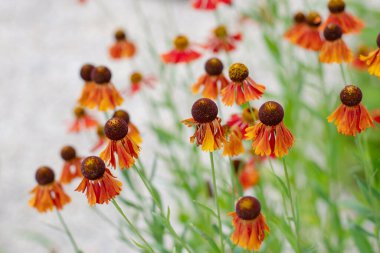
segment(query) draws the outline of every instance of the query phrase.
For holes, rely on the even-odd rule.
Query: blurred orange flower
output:
[[[243,140],[243,136],[240,130],[237,126],[231,127],[228,125],[224,125],[223,128],[223,132],[224,130],[226,140],[224,144],[223,156],[236,156],[243,153],[244,151]]]
[[[242,170],[239,175],[239,181],[241,184],[244,190],[246,190],[253,186],[255,186],[259,181],[260,176],[259,172],[256,167],[256,163],[255,159],[251,159],[244,165]]]
[[[111,58],[115,59],[130,58],[134,56],[136,52],[136,48],[134,44],[126,38],[126,35],[124,30],[120,29],[115,32],[114,38],[115,36],[115,42],[109,49],[109,53],[111,57]]]
[[[86,110],[82,107],[80,106],[78,106],[74,108],[73,112],[75,116],[75,120],[74,121],[71,125],[69,129],[69,132],[73,132],[77,133],[81,131],[82,130],[91,128],[96,127],[98,123],[97,122],[91,115],[87,114]]]
[[[241,114],[232,114],[227,124],[232,127],[233,126],[238,126],[242,132],[243,138],[244,139],[246,138],[245,133],[246,135],[246,130],[249,126],[254,125],[256,119],[257,121],[258,117],[258,111],[256,108],[246,107],[242,112]]]
[[[197,9],[208,10],[214,10],[216,9],[218,4],[223,3],[229,5],[233,4],[232,3],[232,0],[192,0],[192,4],[193,8]]]
[[[368,56],[369,52],[370,54],[370,49],[366,46],[365,45],[361,45],[357,50],[356,54],[355,54],[353,62],[352,61],[352,66],[358,70],[367,70],[367,67],[366,62],[360,59],[361,55],[364,57]]]
[[[197,59],[201,57],[201,54],[196,51],[192,49],[189,41],[187,37],[182,35],[178,35],[173,41],[174,49],[170,50],[170,51],[161,55],[161,58],[164,63],[176,64],[179,63],[188,63]]]
[[[221,51],[229,52],[235,50],[236,48],[235,44],[243,39],[242,38],[242,34],[238,33],[231,35],[229,34],[227,29],[225,25],[220,25],[213,30],[213,35],[209,38],[208,42],[204,45],[205,48],[210,50],[215,53],[217,53]]]
[[[378,49],[375,50],[371,52],[366,56],[367,55],[361,55],[360,58],[361,60],[366,62],[366,64],[368,67],[368,72],[372,75],[374,75],[380,78],[380,32],[377,37],[377,41]]]
[[[152,76],[144,76],[139,72],[133,72],[130,76],[130,90],[127,92],[123,92],[121,93],[126,93],[131,96],[134,95],[140,91],[143,86],[150,87],[148,88],[152,88],[154,87],[154,83],[156,80],[157,79]]]
[[[82,158],[81,157],[77,157],[76,150],[71,146],[64,146],[61,150],[61,156],[64,161],[64,165],[62,169],[61,176],[59,181],[63,184],[67,184],[71,182],[73,179],[82,177],[82,175],[80,167]]]
[[[285,32],[284,37],[286,39],[293,43],[296,43],[301,36],[303,35],[304,31],[304,29],[307,29],[307,24],[305,15],[301,12],[298,12],[294,15],[293,20],[294,24]]]
[[[138,144],[141,144],[142,142],[142,138],[140,132],[137,127],[136,125],[131,122],[129,113],[127,111],[119,109],[114,112],[113,117],[117,117],[122,119],[127,123],[128,127],[128,134],[133,141]]]
[[[373,110],[371,114],[374,120],[379,124],[380,124],[380,109],[376,109],[374,110]]]
[[[318,51],[322,48],[323,44],[323,41],[320,35],[319,28],[322,22],[322,19],[320,15],[316,12],[311,12],[307,15],[306,20],[307,25],[304,28],[300,30],[300,35],[299,33],[298,37],[293,37],[292,42],[297,45],[305,49],[314,51]]]
[[[95,87],[96,86],[92,79],[92,77],[91,75],[94,68],[95,67],[91,64],[85,64],[81,67],[80,74],[80,75],[83,81],[85,81],[81,94],[78,100],[79,104],[83,106],[87,105],[87,101],[91,93],[91,92]]]

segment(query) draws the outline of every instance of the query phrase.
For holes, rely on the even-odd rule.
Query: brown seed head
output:
[[[294,23],[297,23],[298,24],[306,22],[306,15],[305,17],[304,13],[300,12],[297,12],[293,17]]]
[[[76,150],[71,146],[65,146],[61,149],[61,153],[60,153],[63,160],[68,161],[72,160],[72,159],[76,158]]]
[[[229,75],[230,79],[234,82],[241,82],[245,80],[249,75],[249,71],[245,64],[239,63],[235,63],[231,65],[229,69]]]
[[[255,119],[259,119],[258,118],[258,110],[256,108],[248,107],[243,110],[242,115],[243,121],[249,124],[250,124],[254,123]],[[252,113],[251,111],[252,109],[253,113],[253,116]],[[252,117],[254,116],[255,118]]]
[[[80,118],[84,116],[86,113],[85,114],[85,109],[82,107],[79,106],[75,107],[73,111],[76,118]]]
[[[110,139],[115,141],[123,139],[128,133],[128,126],[124,119],[122,119],[118,117],[115,117],[107,121],[104,127],[104,131],[106,136]]]
[[[307,24],[312,27],[318,27],[320,26],[322,22],[322,18],[321,18],[320,14],[314,11],[311,12],[307,15],[306,20]]]
[[[104,161],[100,158],[96,156],[89,156],[82,161],[81,166],[81,171],[84,177],[90,180],[95,180],[100,178],[104,175],[106,168]]]
[[[202,98],[198,100],[193,104],[191,112],[193,117],[196,122],[201,123],[206,123],[211,122],[215,119],[216,119],[218,112],[218,108],[215,102],[210,99],[206,98]]]
[[[43,167],[38,168],[35,175],[35,178],[38,184],[44,186],[42,185],[47,185],[54,182],[55,176],[54,171],[50,168],[46,166],[41,166]]]
[[[132,83],[140,83],[142,81],[143,77],[141,73],[139,72],[133,72],[130,77],[131,84]]]
[[[348,85],[341,91],[340,96],[340,98],[342,103],[347,106],[355,106],[359,104],[362,100],[362,93],[360,88],[356,86],[352,85]]]
[[[214,32],[214,35],[218,38],[223,39],[227,37],[228,36],[228,32],[226,27],[223,25],[219,25],[221,26],[216,27],[213,32]]]
[[[259,201],[254,197],[249,196],[245,196],[241,198],[240,198],[236,204],[236,213],[239,218],[245,220],[252,220],[259,216],[259,215],[261,211],[261,205]]]
[[[344,11],[345,9],[345,2],[342,0],[330,0],[328,3],[328,9],[329,9],[331,13],[340,13]]]
[[[270,126],[275,126],[279,124],[283,119],[284,115],[284,111],[282,106],[278,103],[273,101],[270,101],[266,102],[260,107],[259,112],[259,118],[261,122],[265,125]]]
[[[94,82],[98,84],[106,84],[110,82],[112,76],[111,72],[107,67],[103,66],[99,66],[95,68],[94,68],[91,75]]]
[[[117,117],[123,119],[128,125],[130,121],[130,118],[129,113],[124,110],[118,109],[120,110],[115,111],[113,115],[113,117]]]
[[[116,31],[114,35],[115,39],[117,40],[115,41],[122,41],[126,39],[126,35],[124,30],[122,29],[120,29]]]
[[[340,26],[336,24],[332,23],[331,23],[327,25],[323,32],[324,36],[327,41],[334,41],[342,38],[343,31],[342,30]]]
[[[189,41],[187,37],[182,35],[180,35],[176,37],[173,42],[174,46],[177,50],[185,50],[189,45]]]
[[[91,64],[86,64],[81,67],[80,74],[81,78],[85,81],[91,81],[92,79],[91,74],[94,68],[95,67]]]
[[[215,58],[210,58],[210,59],[206,61],[205,65],[205,69],[206,73],[212,76],[216,76],[220,75],[223,71],[224,66],[220,59],[213,57]]]

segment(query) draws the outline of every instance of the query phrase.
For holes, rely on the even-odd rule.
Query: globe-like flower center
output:
[[[92,156],[85,158],[82,162],[81,167],[81,171],[84,177],[90,180],[95,180],[100,178],[104,175],[106,167],[104,161],[100,158],[96,156]]]
[[[55,176],[54,171],[50,168],[46,166],[44,166],[39,168],[38,168],[35,175],[36,180],[38,184],[43,186],[46,185],[50,184],[54,182]]]
[[[223,25],[221,25],[217,27],[214,30],[214,34],[217,38],[222,39],[226,38],[228,36],[228,32],[226,27]]]
[[[259,215],[261,211],[261,205],[259,201],[255,198],[250,196],[247,196],[240,198],[236,204],[236,213],[240,219],[247,220],[252,220],[259,216]]]
[[[229,69],[229,76],[232,81],[237,82],[241,82],[245,80],[249,75],[249,71],[245,64],[239,63],[235,63],[231,65]]]
[[[348,85],[341,91],[340,96],[341,101],[344,105],[349,106],[355,106],[359,104],[361,102],[362,98],[362,94],[361,89],[356,86],[352,85]]]
[[[183,50],[187,49],[189,45],[189,41],[187,37],[182,35],[180,35],[175,38],[173,44],[174,42],[174,47],[178,50]]]
[[[284,115],[284,111],[282,107],[279,103],[272,101],[268,101],[261,106],[259,110],[259,118],[261,122],[265,125],[270,126],[275,126],[279,124],[283,119]]]
[[[206,98],[202,98],[198,100],[193,104],[191,112],[193,117],[196,122],[201,123],[207,123],[211,122],[216,119],[218,112],[218,108],[215,102],[210,99]]]

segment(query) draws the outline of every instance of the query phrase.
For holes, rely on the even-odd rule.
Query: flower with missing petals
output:
[[[64,161],[64,164],[62,169],[61,176],[59,181],[63,184],[67,184],[71,182],[73,179],[82,177],[82,175],[80,167],[82,158],[77,156],[76,151],[72,146],[64,146],[61,150],[61,156]]]
[[[81,131],[81,130],[93,128],[98,124],[96,120],[90,115],[86,112],[85,108],[84,108],[80,106],[76,106],[73,111],[75,118],[74,122],[71,125],[69,129],[69,132],[73,132],[77,133]]]
[[[230,118],[227,122],[228,125],[232,127],[237,125],[240,129],[242,133],[244,139],[245,139],[246,129],[250,126],[254,125],[254,124],[258,118],[258,110],[255,108],[249,107],[245,107],[247,108],[244,108],[241,114],[232,114]]]
[[[115,36],[115,42],[109,49],[109,53],[112,59],[132,58],[135,54],[136,52],[136,48],[134,44],[130,41],[127,38],[124,30],[120,29],[115,32],[114,38]]]
[[[232,51],[236,49],[236,42],[238,42],[242,40],[242,34],[238,33],[234,34],[229,34],[227,29],[225,25],[220,25],[213,30],[213,35],[209,38],[208,42],[204,45],[205,48],[212,51],[213,53],[217,53],[221,51],[228,52]]]
[[[375,50],[371,52],[367,55],[361,55],[360,58],[362,61],[366,61],[365,62],[368,67],[368,72],[372,75],[374,75],[380,78],[380,32],[377,37],[377,43],[378,49]]]
[[[287,154],[289,149],[291,148],[294,142],[294,138],[292,134],[286,127],[283,122],[284,112],[283,108],[279,103],[272,101],[268,101],[261,106],[259,110],[259,122],[255,125],[246,129],[246,136],[248,140],[253,140],[252,147],[257,155],[263,156],[267,156],[274,155],[277,157],[281,157]]]
[[[225,134],[225,138],[226,140],[224,144],[223,155],[224,156],[236,156],[243,153],[244,151],[243,140],[243,136],[240,130],[237,126],[230,127],[229,125],[223,125],[223,130]]]
[[[39,168],[36,172],[35,177],[38,184],[31,192],[33,196],[29,201],[29,205],[34,208],[35,208],[40,212],[53,211],[54,207],[60,211],[66,204],[70,203],[71,199],[64,191],[61,184],[55,180],[55,176],[54,171],[50,168],[45,166]]]
[[[261,98],[265,90],[265,86],[256,83],[253,79],[249,77],[249,70],[244,64],[240,63],[235,63],[230,66],[229,71],[229,75],[231,82],[221,91],[222,101],[225,105],[230,106],[235,103],[241,105],[248,102],[252,100]]]
[[[225,141],[224,132],[222,127],[220,123],[221,119],[217,116],[218,112],[218,108],[215,102],[210,99],[206,98],[201,98],[193,104],[191,112],[193,117],[182,121],[182,123],[189,127],[195,126],[195,133],[191,136],[190,140],[191,144],[195,142],[197,146],[201,146],[203,151],[207,151],[212,152],[216,150],[221,149]]]
[[[193,8],[203,10],[215,10],[219,4],[223,4],[230,5],[232,4],[232,0],[191,0]]]
[[[308,29],[307,28],[306,16],[302,12],[298,12],[294,15],[293,20],[293,25],[285,32],[284,37],[286,39],[293,43],[296,43],[300,37],[301,36],[303,35],[304,31],[304,29]]]
[[[374,123],[372,118],[368,111],[361,103],[362,99],[362,93],[359,87],[352,85],[348,85],[340,92],[340,99],[342,103],[328,118],[328,122],[333,122],[337,126],[338,132],[345,135],[349,135],[354,136],[358,133],[360,133],[369,127],[374,127]]]
[[[133,72],[130,76],[130,89],[128,93],[128,95],[132,96],[133,95],[139,92],[143,86],[150,87],[148,88],[153,88],[154,86],[154,82],[157,80],[152,76],[144,76],[139,72]]]
[[[128,134],[133,141],[138,144],[141,144],[142,142],[142,138],[140,132],[135,124],[134,125],[130,119],[130,116],[128,112],[124,110],[119,109],[114,112],[113,117],[117,117],[122,119],[127,123],[128,127]]]
[[[161,55],[161,59],[164,63],[171,64],[184,63],[188,63],[193,61],[201,57],[201,54],[194,50],[193,50],[191,45],[187,37],[182,35],[178,35],[173,41],[174,49],[173,49],[168,52]]]
[[[228,85],[228,81],[222,72],[224,67],[222,62],[217,58],[210,58],[205,64],[205,71],[206,73],[199,77],[196,83],[192,87],[192,91],[194,94],[198,93],[202,86],[203,87],[202,96],[206,98],[215,99],[217,98],[221,90]]]
[[[79,185],[75,190],[76,191],[84,193],[85,191],[88,201],[88,203],[92,206],[96,204],[108,204],[108,202],[118,195],[119,195],[122,189],[122,183],[113,176],[111,172],[106,166],[103,160],[96,156],[91,156],[86,158],[82,162],[81,167],[81,171],[84,177]]]
[[[322,22],[322,19],[319,13],[313,11],[309,13],[306,17],[306,24],[307,24],[297,38],[294,38],[292,42],[300,47],[304,48],[305,49],[315,51],[319,51],[322,47],[324,42],[323,41],[320,35],[319,28]]]
[[[235,211],[227,214],[233,218],[232,223],[234,227],[234,231],[230,238],[233,243],[244,249],[247,249],[251,251],[257,251],[260,249],[261,245],[265,238],[265,232],[269,233],[270,229],[266,223],[264,215],[261,214],[261,205],[259,201],[255,198],[250,196],[244,196],[238,200],[236,204]]]

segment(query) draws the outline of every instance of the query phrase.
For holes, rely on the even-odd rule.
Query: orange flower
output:
[[[210,50],[214,53],[217,53],[221,51],[229,52],[235,50],[236,48],[235,43],[242,40],[242,36],[239,32],[233,35],[229,35],[227,29],[224,25],[220,25],[214,29],[213,34],[209,39],[207,43],[204,46],[205,48]]]
[[[33,196],[29,201],[29,205],[34,208],[35,208],[40,212],[52,211],[54,207],[61,211],[64,205],[68,204],[71,200],[70,198],[64,191],[61,184],[55,180],[55,176],[53,170],[48,167],[40,167],[36,172],[36,180],[38,184],[31,192]]]
[[[333,122],[337,126],[338,132],[345,135],[349,135],[354,136],[369,127],[374,127],[373,120],[370,115],[366,108],[361,104],[362,98],[362,94],[361,90],[356,86],[352,85],[348,85],[340,92],[340,99],[342,103],[337,109],[337,110],[328,117],[328,122]]]
[[[104,127],[100,125],[99,124],[96,131],[97,137],[98,135],[98,140],[94,146],[92,147],[90,151],[93,152],[94,152],[104,145],[106,141],[106,138],[104,132]]]
[[[324,36],[326,40],[321,48],[319,58],[321,62],[328,63],[334,63],[351,62],[353,59],[353,55],[351,51],[345,43],[342,38],[342,30],[339,25],[331,23],[324,29]]]
[[[89,115],[87,113],[83,107],[78,106],[74,108],[73,112],[75,116],[75,120],[71,125],[69,129],[69,132],[73,132],[77,133],[81,131],[82,130],[91,128],[95,127],[98,124],[96,120],[94,119]]]
[[[231,127],[228,125],[223,125],[223,130],[225,134],[226,141],[224,144],[223,156],[236,156],[244,152],[244,148],[242,140],[243,140],[243,136],[240,130],[237,126]]]
[[[96,86],[94,82],[92,81],[92,77],[91,75],[94,68],[95,67],[91,64],[85,64],[81,67],[80,74],[81,78],[85,81],[85,83],[83,87],[82,92],[78,100],[79,104],[85,107],[88,102],[88,99],[92,91],[95,87]]]
[[[173,64],[182,63],[188,63],[197,59],[201,57],[201,54],[196,51],[192,50],[189,41],[187,37],[182,35],[178,35],[174,40],[173,43],[175,48],[172,50],[168,52],[161,55],[161,58],[164,63],[169,63]]]
[[[239,176],[239,180],[244,190],[246,190],[253,186],[254,186],[258,183],[260,176],[259,172],[256,168],[254,159],[251,159],[249,162],[244,165],[243,169],[240,173]]]
[[[239,63],[235,63],[230,66],[229,71],[229,75],[231,82],[221,91],[222,101],[225,105],[230,106],[235,102],[239,105],[241,105],[252,100],[261,98],[265,90],[265,86],[258,84],[252,79],[249,77],[249,73],[248,68],[243,64]]]
[[[84,177],[79,185],[75,190],[82,193],[86,192],[88,203],[92,206],[96,204],[101,204],[105,203],[108,204],[108,202],[118,195],[119,195],[122,189],[122,183],[116,179],[105,165],[104,161],[98,157],[94,156],[89,156],[83,160],[81,166],[81,170]]]
[[[367,68],[366,62],[360,59],[360,58],[362,54],[365,58],[370,53],[370,49],[366,46],[365,45],[361,45],[358,49],[354,57],[354,59],[352,63],[352,66],[358,70],[366,70]]]
[[[112,76],[111,72],[107,67],[103,66],[98,66],[93,70],[91,75],[92,79],[96,84],[92,86],[88,98],[80,104],[86,107],[92,109],[96,107],[101,111],[106,111],[110,109],[114,109],[117,106],[122,105],[123,99],[112,83],[110,81]]]
[[[369,53],[368,56],[362,55],[360,57],[361,60],[366,62],[366,64],[368,67],[368,72],[372,75],[374,75],[380,78],[380,34],[379,32],[377,39],[377,41],[378,49],[375,50]]]
[[[286,39],[293,43],[296,43],[300,37],[301,36],[303,35],[304,31],[304,29],[307,29],[306,17],[305,16],[302,12],[298,12],[294,15],[293,20],[294,23],[292,27],[291,27],[285,32],[284,37]]]
[[[250,196],[245,196],[240,198],[236,204],[235,211],[227,214],[233,218],[232,223],[235,229],[233,233],[230,238],[233,243],[244,249],[252,250],[256,251],[260,249],[261,245],[265,238],[265,232],[269,233],[270,230],[266,223],[264,215],[261,214],[261,205],[259,201],[255,198]]]
[[[198,93],[201,87],[203,86],[202,96],[206,98],[215,99],[218,97],[219,91],[228,85],[228,81],[225,77],[223,73],[223,69],[224,67],[222,62],[217,58],[210,58],[205,64],[205,69],[206,73],[200,77],[196,83],[192,87],[192,91],[194,94]]]
[[[230,126],[238,126],[240,129],[244,140],[246,137],[245,138],[246,132],[246,130],[249,126],[254,125],[256,119],[258,119],[258,110],[255,108],[247,107],[242,111],[241,115],[237,114],[232,114],[230,120],[226,123]],[[251,110],[253,111],[253,116],[251,111]],[[255,118],[252,117],[254,116]]]
[[[296,39],[295,36],[292,42],[297,45],[305,49],[314,51],[318,51],[322,48],[323,44],[323,41],[320,35],[320,33],[318,29],[322,22],[321,16],[316,12],[311,12],[307,15],[306,20],[307,25],[302,31]]]
[[[154,83],[156,80],[154,77],[150,76],[145,77],[139,72],[133,72],[130,76],[130,90],[128,93],[128,95],[132,96],[133,95],[140,91],[142,86],[146,86],[152,88],[154,87]]]
[[[272,101],[268,101],[261,106],[259,110],[259,119],[258,123],[254,126],[250,127],[246,129],[246,136],[248,140],[253,140],[252,147],[257,155],[264,156],[268,156],[273,154],[277,157],[281,157],[287,154],[289,149],[293,146],[294,140],[292,133],[287,129],[283,122],[284,112],[283,108],[279,103]]]
[[[324,30],[329,24],[334,23],[340,26],[344,34],[351,33],[359,33],[364,27],[365,26],[363,21],[362,21],[356,17],[350,14],[345,11],[345,2],[342,0],[330,0],[328,3],[328,8],[330,12],[330,14],[328,18],[325,23],[321,26],[321,30]]]
[[[106,148],[101,152],[100,157],[105,161],[109,163],[116,170],[116,165],[115,152],[118,157],[118,164],[121,169],[130,168],[135,162],[135,158],[138,158],[140,148],[133,140],[128,134],[128,125],[125,120],[118,117],[114,117],[106,122],[104,127],[104,131],[106,136],[109,140]]]
[[[232,0],[193,0],[192,3],[193,8],[197,9],[208,10],[214,10],[216,9],[218,4],[223,3],[229,5],[233,4],[232,3]]]
[[[194,143],[195,140],[197,146],[202,146],[202,150],[212,152],[221,148],[223,144],[226,140],[225,139],[223,130],[220,124],[221,119],[217,117],[218,111],[217,105],[211,100],[207,98],[201,98],[193,104],[191,112],[193,117],[182,121],[182,123],[189,127],[195,126],[195,132],[193,136],[192,135],[189,142]]]
[[[140,132],[137,127],[136,125],[135,125],[131,122],[129,113],[124,110],[118,110],[114,112],[113,117],[117,117],[122,119],[127,123],[128,127],[128,134],[133,141],[138,144],[141,144],[142,142],[142,138]]]
[[[380,123],[380,109],[377,109],[373,111],[372,112],[371,114],[375,122],[376,121],[379,125]]]
[[[116,31],[114,36],[115,38],[115,42],[109,49],[109,53],[111,57],[111,58],[116,59],[126,58],[130,58],[134,56],[136,52],[136,48],[134,44],[131,41],[127,40],[124,30],[121,30],[121,29]]]
[[[64,164],[61,175],[60,180],[61,184],[66,184],[70,183],[73,179],[82,177],[82,175],[80,167],[82,158],[78,157],[77,158],[76,151],[72,146],[64,146],[61,150],[61,156],[64,161],[65,161]]]

